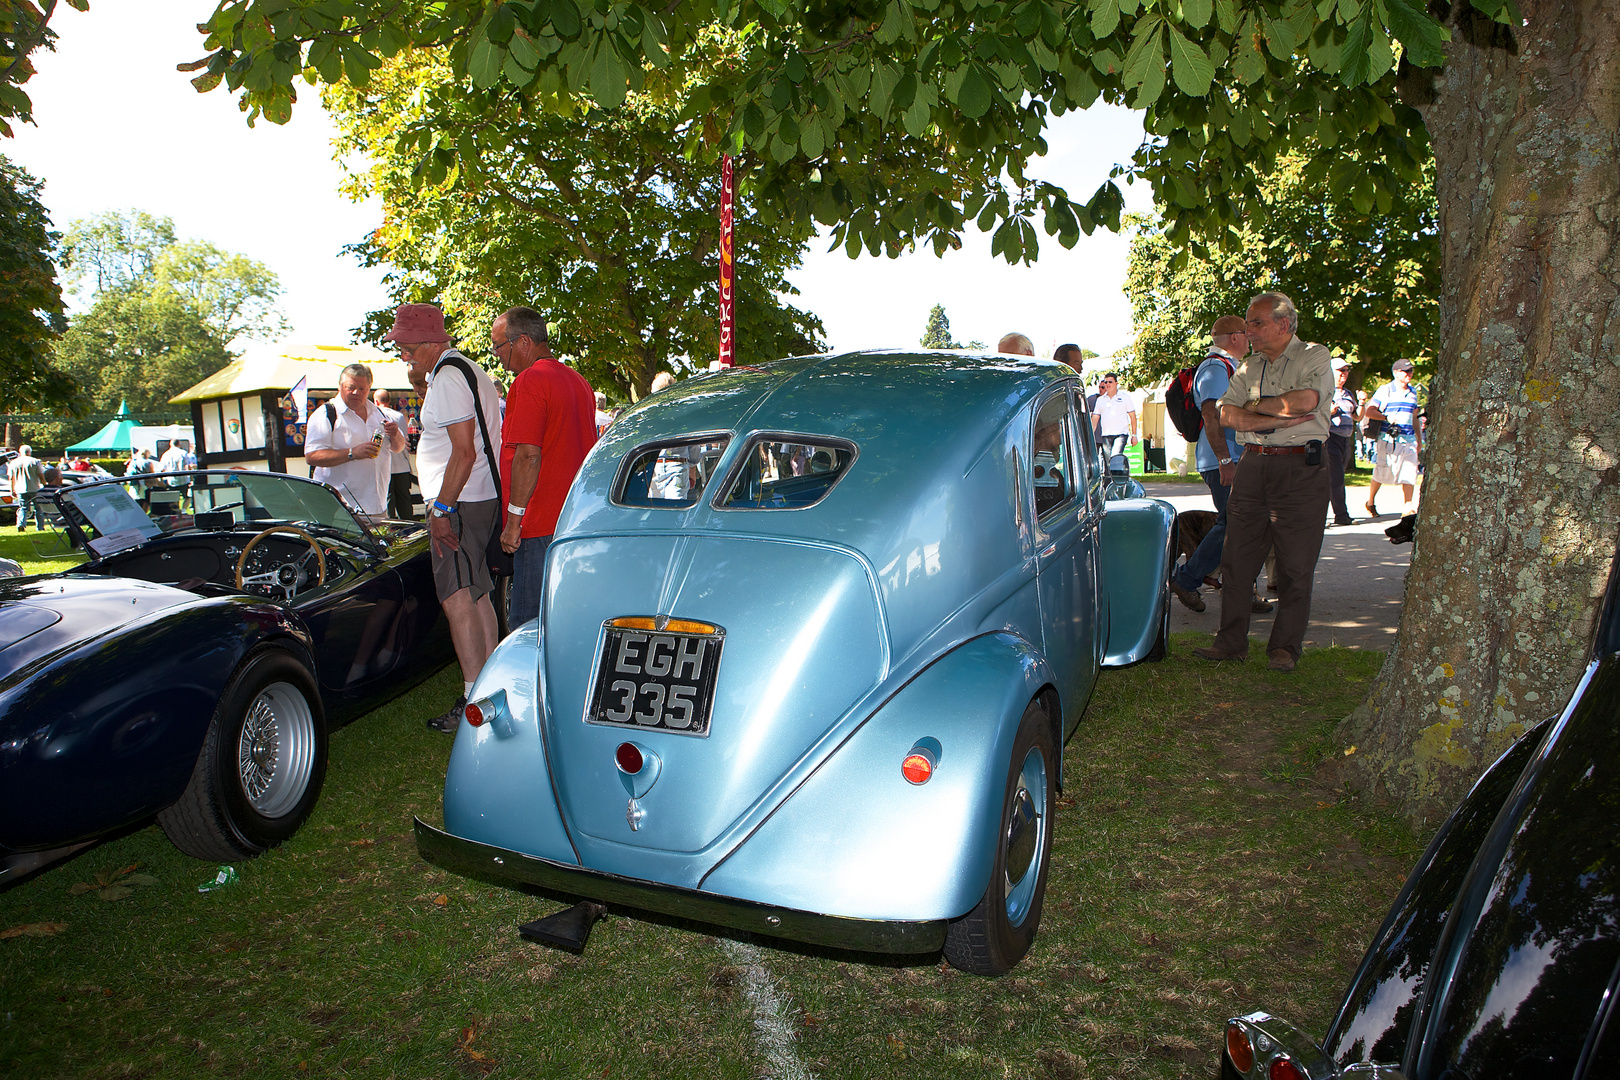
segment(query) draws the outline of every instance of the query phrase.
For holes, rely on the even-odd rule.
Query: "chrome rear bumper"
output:
[[[775,906],[566,865],[455,836],[415,818],[414,825],[417,847],[425,860],[457,873],[535,885],[586,899],[794,941],[858,951],[904,954],[931,953],[944,947],[946,921],[887,921],[840,917]]]

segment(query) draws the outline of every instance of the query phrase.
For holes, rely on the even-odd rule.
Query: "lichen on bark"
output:
[[[1340,726],[1360,779],[1392,796],[1415,824],[1434,826],[1494,758],[1530,726],[1559,710],[1583,668],[1616,543],[1620,509],[1620,368],[1614,346],[1620,327],[1620,296],[1614,259],[1620,210],[1620,24],[1608,3],[1520,2],[1526,23],[1509,31],[1453,3],[1446,65],[1428,86],[1407,80],[1435,148],[1442,251],[1441,343],[1434,383],[1421,514],[1396,642],[1365,703]]]

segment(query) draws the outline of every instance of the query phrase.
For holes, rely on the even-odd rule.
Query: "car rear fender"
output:
[[[974,907],[986,889],[994,854],[1011,749],[1024,709],[1033,698],[1050,693],[1054,678],[1043,657],[1027,641],[999,631],[971,639],[929,666],[889,698],[752,833],[706,874],[699,887],[706,892],[847,917],[889,920],[929,920],[959,917]],[[901,775],[901,762],[915,745],[927,737],[939,743],[938,763],[930,780],[914,786]]]
[[[1109,617],[1104,666],[1122,666],[1141,660],[1150,652],[1158,638],[1169,598],[1168,579],[1173,559],[1175,510],[1162,499],[1141,498],[1107,501],[1102,526],[1101,582],[1106,594]]]
[[[503,640],[485,663],[468,699],[477,703],[494,698],[499,715],[476,727],[463,723],[458,729],[445,780],[444,815],[446,831],[461,837],[559,862],[578,864],[578,858],[559,813],[549,767],[539,729],[539,622],[530,620]]]

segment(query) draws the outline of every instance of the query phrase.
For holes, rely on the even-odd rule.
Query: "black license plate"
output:
[[[618,628],[609,625],[604,632],[587,722],[630,728],[660,729],[690,735],[707,736],[724,633],[719,630],[707,634]]]

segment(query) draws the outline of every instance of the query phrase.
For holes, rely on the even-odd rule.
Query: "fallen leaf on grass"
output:
[[[435,896],[432,901],[435,905],[443,907],[448,905],[449,899],[447,895],[442,893]]]
[[[136,863],[116,870],[104,871],[97,874],[94,882],[77,882],[68,889],[70,895],[77,896],[94,891],[102,900],[115,901],[131,895],[137,886],[149,886],[158,884],[158,879],[153,875],[135,872],[140,864]]]
[[[17,925],[0,931],[0,940],[26,936],[31,937],[38,937],[51,936],[65,931],[68,927],[67,923],[44,922]]]

